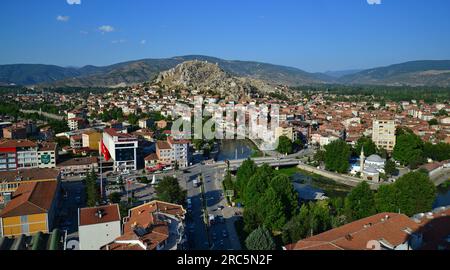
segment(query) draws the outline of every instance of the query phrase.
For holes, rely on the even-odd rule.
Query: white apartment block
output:
[[[373,120],[373,130],[372,139],[378,148],[388,150],[386,151],[393,152],[396,142],[396,129],[395,120]]]
[[[110,154],[112,159],[114,162],[114,171],[137,170],[137,159],[138,139],[131,135],[123,133],[120,133],[114,129],[105,129],[103,136],[103,141]]]

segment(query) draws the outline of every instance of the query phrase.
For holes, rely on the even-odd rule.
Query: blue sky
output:
[[[124,61],[145,58],[159,58],[190,54],[201,54],[236,60],[252,60],[292,66],[311,71],[343,70],[387,65],[412,60],[435,59],[450,59],[450,1],[446,0],[169,0],[1,0],[0,5],[0,64],[25,63],[40,63],[67,66],[106,65]],[[68,2],[80,2],[80,4],[68,4]],[[368,4],[376,1],[380,4]]]

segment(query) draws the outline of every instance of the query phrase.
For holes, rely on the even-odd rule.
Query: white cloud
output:
[[[380,5],[382,2],[382,0],[367,0],[367,3],[370,5]]]
[[[67,0],[67,3],[70,5],[81,5],[81,0]]]
[[[71,17],[67,16],[58,15],[56,18],[57,21],[65,22],[69,21],[70,18]]]
[[[114,32],[115,30],[115,28],[109,25],[102,25],[104,26],[100,26],[98,29],[103,33],[107,33]]]

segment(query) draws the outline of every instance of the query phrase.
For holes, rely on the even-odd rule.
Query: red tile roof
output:
[[[60,173],[60,170],[50,169],[26,169],[24,170],[14,171],[0,172],[0,182],[5,181],[9,182],[22,181],[56,181]]]
[[[96,224],[108,223],[121,220],[120,216],[119,207],[116,203],[112,205],[104,206],[88,208],[84,208],[79,210],[79,226],[84,226]],[[101,211],[101,217],[97,214]]]
[[[382,213],[367,218],[356,221],[340,227],[309,238],[300,241],[294,244],[286,246],[287,250],[328,250],[332,249],[349,250],[367,250],[369,241],[373,240],[378,241],[382,240],[392,246],[397,246],[406,242],[409,236],[407,229],[414,233],[420,226],[405,215],[392,213]]]
[[[14,194],[11,201],[7,205],[3,210],[0,215],[1,218],[11,217],[22,216],[46,213],[50,210],[51,206],[56,194],[58,185],[57,181],[51,181],[45,182],[24,183],[20,185]]]

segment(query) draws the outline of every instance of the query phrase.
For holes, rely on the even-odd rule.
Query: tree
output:
[[[436,144],[434,145],[430,143],[425,143],[424,146],[424,156],[433,160],[439,161],[439,162],[450,159],[450,144],[442,143]]]
[[[293,144],[291,140],[287,137],[286,136],[282,136],[278,138],[278,142],[277,151],[282,154],[292,154],[293,152]]]
[[[115,203],[120,203],[121,201],[121,194],[118,192],[113,192],[115,193],[111,193],[109,196],[109,199],[112,203],[117,204]]]
[[[138,121],[139,121],[139,117],[135,114],[134,113],[129,115],[128,116],[128,122],[132,125],[137,125]]]
[[[289,219],[296,214],[299,206],[298,201],[298,194],[293,185],[291,180],[288,176],[284,175],[279,175],[272,179],[270,185],[273,189],[280,197],[282,201],[284,208],[284,212],[287,218]]]
[[[364,152],[366,156],[370,156],[377,153],[377,148],[375,144],[370,137],[361,137],[357,142],[356,146],[355,147],[354,155],[359,156],[361,152],[362,148],[364,148]]]
[[[433,119],[429,121],[428,122],[428,123],[430,126],[439,125],[439,123],[437,119]]]
[[[325,161],[326,169],[331,171],[335,171],[339,173],[347,173],[348,169],[349,169],[350,165],[349,161],[351,153],[350,146],[345,142],[341,140],[336,140],[324,147],[326,151],[325,154]]]
[[[388,212],[393,212],[395,213],[399,211],[398,201],[397,200],[399,191],[395,185],[396,184],[391,184],[393,185],[382,185],[378,190],[375,196],[375,204],[377,211],[377,212],[381,213]]]
[[[100,196],[99,195],[99,190],[97,186],[97,181],[98,177],[96,172],[93,170],[89,173],[88,173],[85,179],[86,186],[87,206],[90,207],[94,207],[98,204]]]
[[[421,172],[413,172],[403,176],[397,180],[395,184],[395,188],[398,189],[396,196],[396,198],[399,210],[409,216],[413,216],[415,214],[429,211],[431,210],[436,197],[436,193],[437,193],[435,185],[431,181],[428,175]]]
[[[251,206],[255,205],[258,201],[260,197],[264,194],[267,189],[270,182],[273,176],[273,169],[265,163],[264,165],[258,168],[254,174],[249,179],[243,195],[244,202],[246,206],[250,205]]]
[[[274,250],[276,249],[276,245],[274,240],[269,230],[263,227],[259,227],[250,234],[245,241],[246,246],[248,250],[262,251],[267,250]]]
[[[304,144],[302,140],[300,139],[298,139],[294,141],[293,145],[296,150],[299,151],[303,149],[304,149]]]
[[[314,156],[314,160],[320,163],[321,162],[325,162],[325,151],[319,150],[318,150]]]
[[[394,149],[393,155],[394,159],[398,161],[404,165],[408,165],[414,169],[424,161],[423,152],[423,144],[419,136],[409,132],[400,132],[400,135],[398,136],[396,145]]]
[[[330,211],[330,206],[328,201],[321,201],[317,202],[311,202],[307,204],[303,204],[300,209],[299,214],[293,217],[283,228],[283,232],[282,236],[284,244],[292,243],[296,242],[304,238],[312,236],[323,232],[328,230],[332,228],[332,219]]]
[[[352,190],[347,196],[345,202],[345,209],[348,217],[353,220],[357,220],[368,217],[375,214],[375,206],[374,195],[368,183],[364,181]]]
[[[256,207],[258,213],[263,224],[267,228],[269,228],[274,231],[278,231],[282,229],[282,227],[286,224],[287,220],[283,203],[281,198],[272,187],[269,187],[263,195],[259,198],[258,203]]]
[[[238,169],[236,179],[236,187],[238,191],[240,196],[243,196],[249,180],[255,173],[258,167],[257,166],[253,160],[249,159],[245,160],[247,161],[244,161],[240,168]]]
[[[162,181],[160,181],[160,182],[156,188],[156,191],[158,199],[165,202],[177,204],[182,205],[185,203],[187,196],[187,191],[183,190],[179,184],[178,180],[176,178],[172,177],[164,177]]]
[[[395,162],[391,160],[387,160],[385,166],[384,171],[385,169],[385,174],[389,176],[396,175],[398,172]]]

